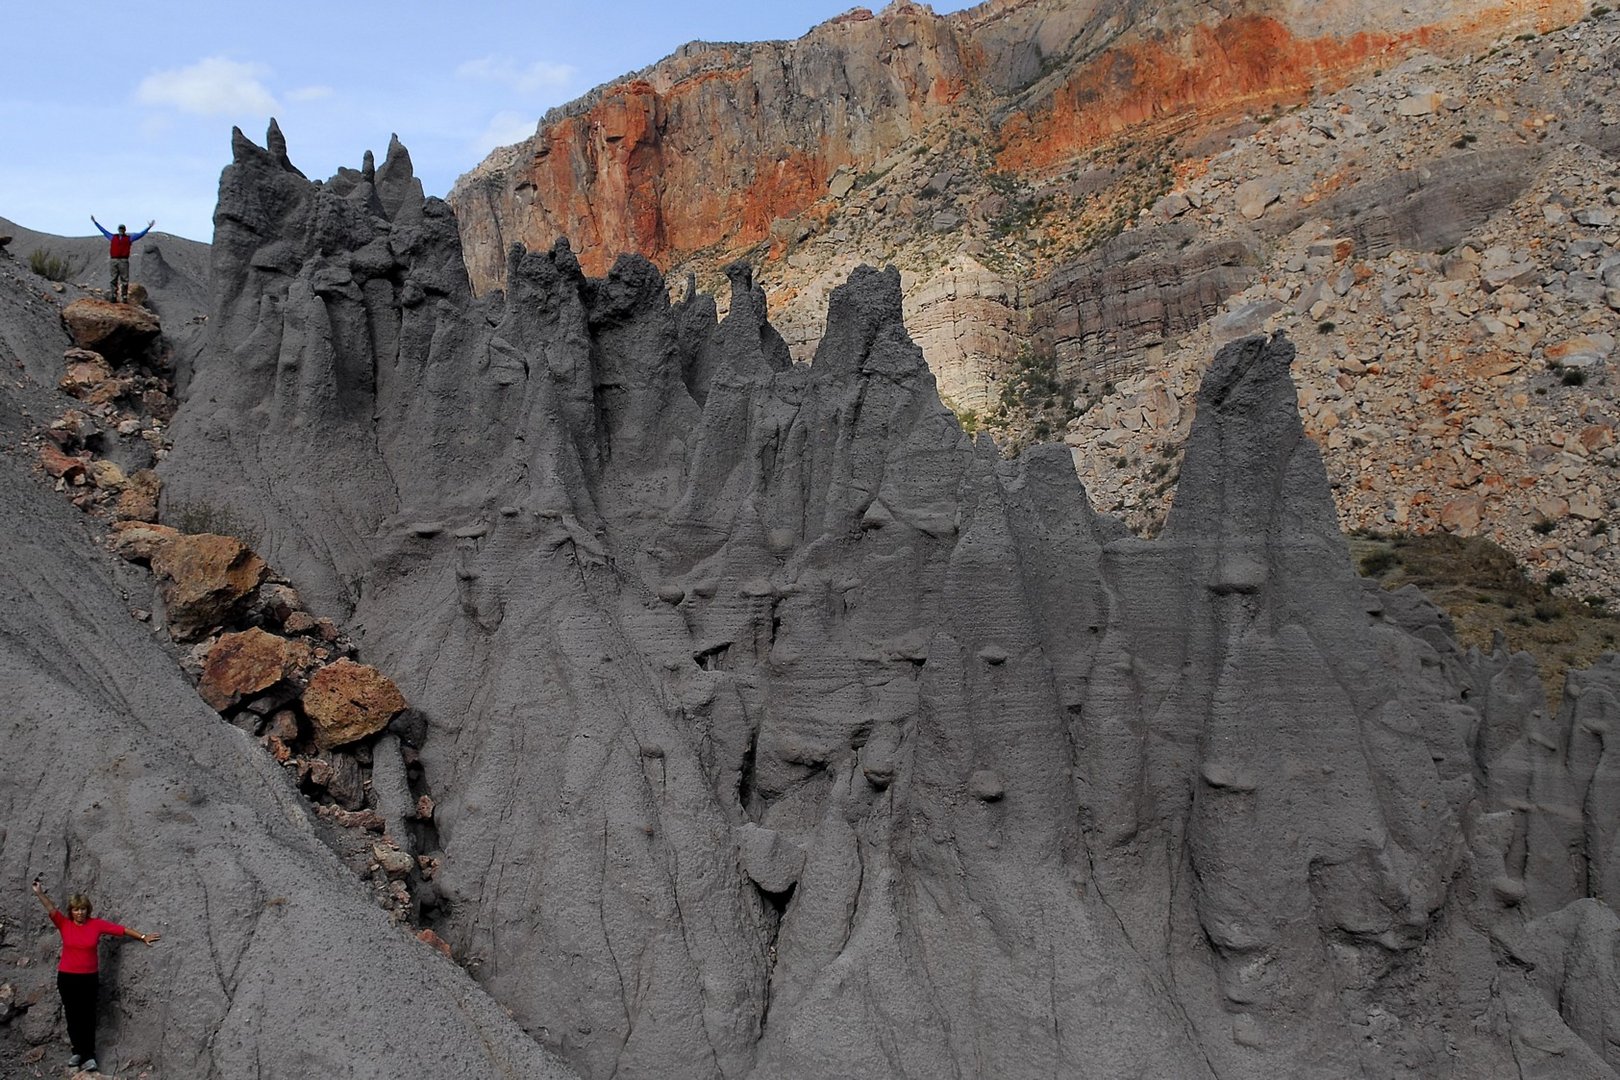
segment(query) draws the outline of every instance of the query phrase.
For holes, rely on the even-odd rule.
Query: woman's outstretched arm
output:
[[[126,927],[124,931],[125,936],[138,940],[149,946],[160,940],[161,935],[157,933],[144,934],[135,930],[136,929]]]
[[[49,914],[55,915],[58,911],[56,906],[46,894],[43,889],[39,878],[35,877],[31,889]]]

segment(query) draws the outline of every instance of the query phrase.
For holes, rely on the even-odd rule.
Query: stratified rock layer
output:
[[[1613,661],[1584,674],[1549,723],[1532,670],[1510,657],[1460,653],[1421,597],[1369,590],[1348,566],[1318,452],[1301,430],[1286,339],[1244,338],[1223,348],[1203,383],[1175,507],[1159,541],[1140,541],[1091,508],[1064,447],[1038,447],[1011,461],[963,434],[902,324],[898,274],[862,268],[834,293],[814,365],[793,365],[747,269],[732,268],[729,315],[717,325],[707,296],[671,306],[662,277],[640,257],[588,279],[567,247],[509,254],[503,297],[472,299],[452,216],[413,184],[404,152],[318,187],[294,171],[274,129],[268,151],[239,136],[220,191],[211,333],[164,466],[167,499],[209,498],[260,529],[267,555],[311,603],[366,627],[365,649],[424,717],[443,903],[432,928],[521,1023],[589,1077],[1332,1077],[1367,1074],[1611,1077],[1620,1057],[1594,1017],[1616,991],[1614,971],[1594,962],[1532,973],[1519,958],[1599,949],[1612,933],[1604,747],[1620,677]]]

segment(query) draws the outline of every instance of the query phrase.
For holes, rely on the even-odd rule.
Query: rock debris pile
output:
[[[241,525],[205,501],[169,508],[189,532],[158,523],[161,482],[152,467],[126,474],[117,462],[137,453],[153,464],[168,453],[164,425],[174,414],[158,318],[144,307],[86,298],[65,305],[61,318],[76,344],[64,353],[65,372],[57,388],[82,403],[52,421],[38,441],[40,466],[79,509],[112,522],[107,546],[122,558],[150,568],[156,582],[157,626],[184,651],[179,663],[209,707],[256,738],[275,760],[290,769],[323,818],[338,827],[333,843],[373,884],[380,904],[402,922],[420,922],[424,894],[431,912],[436,892],[420,888],[436,871],[431,830],[432,805],[418,757],[425,730],[391,680],[372,667],[354,662],[355,644],[331,619],[309,613],[294,588],[239,538],[201,530]],[[135,619],[150,622],[155,612],[134,608]]]

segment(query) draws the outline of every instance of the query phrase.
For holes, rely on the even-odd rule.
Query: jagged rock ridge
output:
[[[1532,670],[1507,656],[1460,652],[1421,597],[1368,590],[1348,566],[1318,452],[1302,434],[1285,339],[1246,338],[1223,349],[1204,382],[1176,504],[1160,540],[1143,542],[1091,508],[1064,448],[1036,448],[1011,461],[963,434],[902,324],[898,275],[862,268],[834,294],[814,364],[792,365],[749,272],[735,267],[726,318],[701,294],[673,305],[655,268],[634,256],[589,279],[567,246],[509,253],[504,294],[473,299],[449,208],[419,196],[404,151],[318,186],[296,173],[275,130],[265,150],[238,136],[221,186],[210,332],[164,468],[167,498],[213,498],[261,524],[267,553],[311,600],[363,626],[366,652],[428,717],[446,900],[435,929],[520,1024],[588,1076],[1337,1076],[1395,1071],[1476,1076],[1613,1076],[1620,1061],[1600,1019],[1620,988],[1601,962],[1615,936],[1605,742],[1620,686],[1613,657],[1571,683],[1559,715],[1548,718]]]

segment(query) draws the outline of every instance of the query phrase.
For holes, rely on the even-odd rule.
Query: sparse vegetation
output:
[[[174,504],[166,515],[173,527],[186,534],[213,534],[233,537],[256,551],[260,540],[259,530],[228,507],[203,500]]]
[[[975,410],[959,406],[949,398],[942,395],[942,401],[952,412],[956,417],[964,433],[971,436],[977,433],[984,426],[984,418]]]
[[[895,165],[891,164],[882,168],[876,168],[860,174],[854,181],[854,187],[858,190],[868,188],[885,178]]]
[[[1362,556],[1359,566],[1361,574],[1368,577],[1379,577],[1395,567],[1399,561],[1391,548],[1380,547]]]
[[[1388,591],[1415,584],[1452,619],[1455,637],[1461,646],[1490,650],[1495,633],[1503,632],[1509,649],[1534,655],[1552,708],[1557,709],[1566,671],[1591,665],[1603,652],[1613,648],[1616,618],[1601,598],[1572,599],[1559,596],[1552,591],[1568,583],[1567,574],[1554,569],[1540,582],[1531,579],[1511,553],[1482,537],[1465,538],[1445,533],[1418,535],[1361,531],[1348,537],[1351,551],[1364,576],[1374,577]]]
[[[55,255],[43,248],[36,248],[28,256],[29,267],[34,273],[48,280],[59,282],[66,281],[73,272],[70,261],[64,257]]]
[[[1585,371],[1575,368],[1565,368],[1561,377],[1561,383],[1565,386],[1581,386],[1585,384],[1586,380]]]
[[[1063,431],[1069,422],[1083,411],[1074,405],[1075,389],[1073,382],[1060,374],[1056,356],[1042,355],[1027,347],[1015,359],[1011,372],[1001,385],[998,408],[994,419],[1012,435],[1009,448],[1015,450],[1028,442],[1043,440]]]

